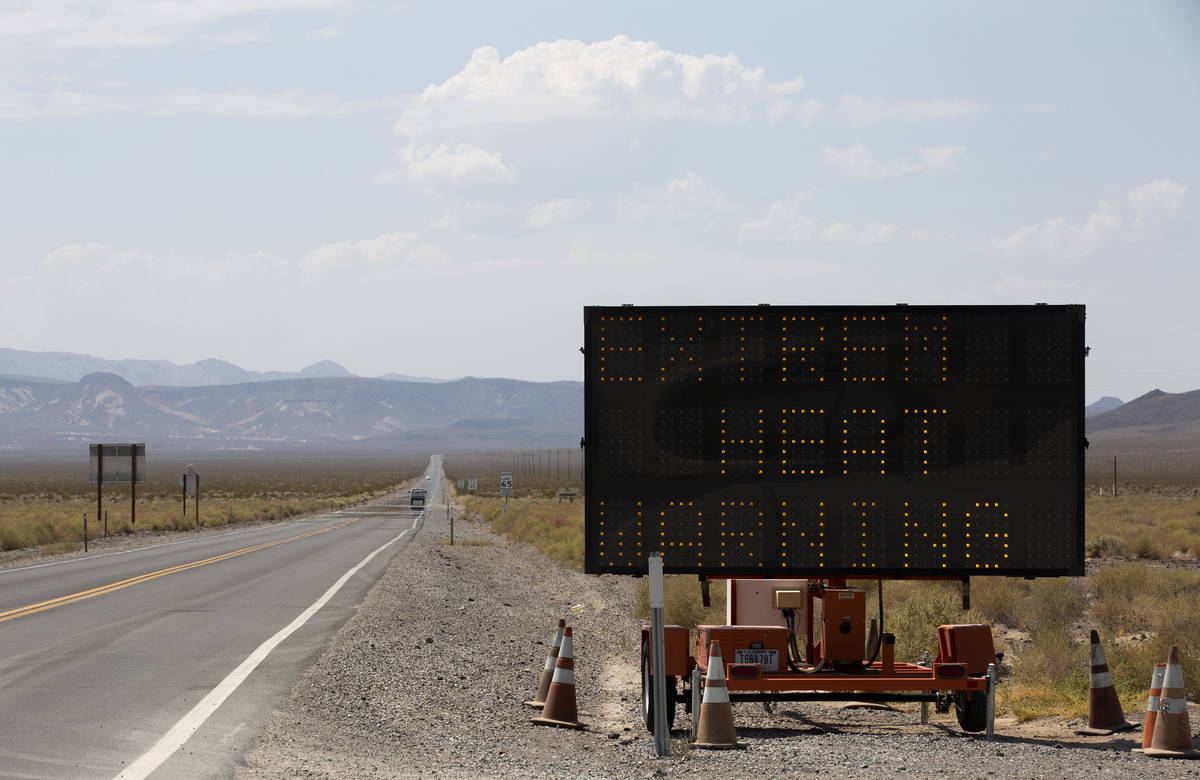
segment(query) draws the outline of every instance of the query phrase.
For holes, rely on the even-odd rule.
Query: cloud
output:
[[[770,81],[761,68],[748,68],[733,55],[692,55],[665,50],[653,41],[634,41],[623,35],[590,44],[575,40],[544,41],[503,58],[495,47],[478,48],[463,69],[440,84],[432,84],[404,111],[396,125],[396,132],[404,135],[429,126],[540,122],[550,120],[695,120],[717,122],[739,121],[766,116],[776,121],[796,110],[788,99],[802,90],[803,80]]]
[[[682,177],[668,182],[660,199],[649,201],[643,201],[627,198],[618,202],[618,216],[634,221],[660,217],[674,218],[696,216],[720,210],[724,205],[724,199],[722,195],[707,184],[700,176],[692,171]]]
[[[442,190],[467,190],[516,182],[517,170],[503,162],[501,154],[461,143],[451,148],[448,144],[433,145],[421,145],[411,142],[399,153],[404,169],[380,176],[385,183],[402,177],[415,186],[432,192]]]
[[[43,92],[19,91],[0,85],[0,118],[25,120],[47,118],[129,115],[150,116],[204,116],[275,120],[328,116],[343,116],[392,109],[400,103],[397,98],[349,100],[333,95],[295,89],[273,92],[251,89],[211,92],[188,89],[175,90],[151,95],[129,96],[111,90],[100,94],[89,94],[57,87]]]
[[[847,118],[852,126],[865,126],[897,121],[937,120],[941,121],[966,118],[984,111],[984,105],[968,100],[945,99],[896,100],[879,97],[864,97],[847,93],[838,104],[838,111]]]
[[[836,167],[851,178],[877,180],[914,173],[939,174],[950,168],[954,161],[965,153],[966,146],[948,146],[928,147],[919,149],[919,159],[915,160],[896,159],[889,162],[877,161],[870,149],[861,144],[842,149],[825,147],[822,151],[827,163]]]
[[[529,210],[526,224],[533,228],[546,228],[575,220],[589,208],[589,202],[583,199],[568,198],[552,200],[545,203],[533,206]]]
[[[212,40],[234,42],[245,39],[246,31],[232,31],[226,28],[241,21],[254,22],[255,16],[267,13],[318,11],[345,5],[344,0],[184,0],[73,0],[66,2],[44,2],[40,0],[14,0],[0,10],[0,42],[9,39],[9,45],[22,45],[30,52],[75,49],[110,49],[122,47],[150,48],[166,46],[218,27]]]
[[[1187,187],[1171,180],[1155,180],[1134,188],[1128,195],[1128,199],[1133,209],[1135,217],[1134,226],[1140,230],[1160,230],[1164,223],[1179,210],[1187,193]]]
[[[802,197],[773,202],[768,208],[766,213],[762,219],[744,222],[739,229],[738,237],[742,239],[773,239],[790,242],[799,242],[808,239],[813,231],[813,221],[801,213]]]
[[[368,276],[389,278],[394,280],[411,279],[414,271],[427,271],[431,265],[447,264],[451,259],[450,254],[440,246],[426,241],[416,232],[384,234],[373,239],[354,242],[345,241],[321,245],[306,254],[300,264],[303,279],[312,283],[321,283],[351,274],[360,279]]]
[[[1114,213],[1107,203],[1101,202],[1095,211],[1081,224],[1075,225],[1060,217],[1048,219],[1040,223],[1023,226],[1006,237],[990,239],[990,249],[1000,255],[1041,254],[1076,259],[1090,255],[1105,239],[1114,234],[1122,227],[1123,219]]]
[[[860,229],[856,229],[853,225],[843,222],[836,222],[827,227],[822,234],[822,239],[829,242],[842,241],[860,244],[877,244],[889,241],[897,235],[899,229],[896,225],[879,221],[875,221]]]
[[[909,240],[920,241],[944,241],[953,240],[956,236],[952,233],[934,231],[923,228],[913,228],[908,235]]]

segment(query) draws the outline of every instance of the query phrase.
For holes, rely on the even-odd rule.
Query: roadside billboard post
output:
[[[146,481],[145,470],[145,443],[129,443],[127,444],[89,444],[90,470],[90,481],[97,485],[97,519],[104,513],[102,502],[102,488],[104,484],[131,484],[131,524],[136,524],[136,483]],[[107,536],[107,518],[105,533]]]

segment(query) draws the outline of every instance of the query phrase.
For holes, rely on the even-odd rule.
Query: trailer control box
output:
[[[857,589],[826,589],[823,601],[822,625],[822,649],[824,658],[835,666],[858,665],[864,660],[865,644],[865,593]]]
[[[723,661],[727,664],[759,664],[762,672],[775,673],[788,671],[788,631],[785,627],[773,626],[724,626],[702,625],[697,628],[697,658],[700,665],[707,669],[709,664],[709,652],[712,640],[719,641]]]

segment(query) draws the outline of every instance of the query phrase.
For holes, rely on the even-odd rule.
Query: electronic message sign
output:
[[[667,572],[717,575],[909,577],[989,575],[1050,576],[1083,574],[1084,306],[1039,304],[1028,306],[744,307],[587,307],[584,312],[586,489],[585,564],[586,571],[645,574],[649,552],[661,551]]]

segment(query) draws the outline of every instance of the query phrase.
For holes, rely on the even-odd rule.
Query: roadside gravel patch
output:
[[[953,715],[931,715],[931,723],[922,727],[916,707],[891,711],[849,710],[833,704],[782,705],[770,715],[757,705],[736,705],[735,716],[743,751],[688,750],[679,732],[670,758],[655,759],[652,739],[639,724],[638,621],[631,617],[635,579],[587,575],[558,567],[527,545],[510,543],[476,522],[456,522],[456,547],[444,543],[449,532],[443,507],[432,508],[422,530],[388,570],[262,732],[237,773],[238,777],[582,777],[635,778],[661,776],[786,777],[809,774],[842,777],[1056,777],[1084,775],[1158,777],[1200,776],[1200,763],[1149,759],[1128,750],[1140,741],[1140,731],[1081,743],[1065,723],[1021,724],[997,722],[998,740],[991,743],[959,733]],[[586,730],[572,731],[529,724],[534,711],[520,704],[534,693],[557,618],[574,627],[578,705]],[[687,720],[680,707],[677,726]]]

